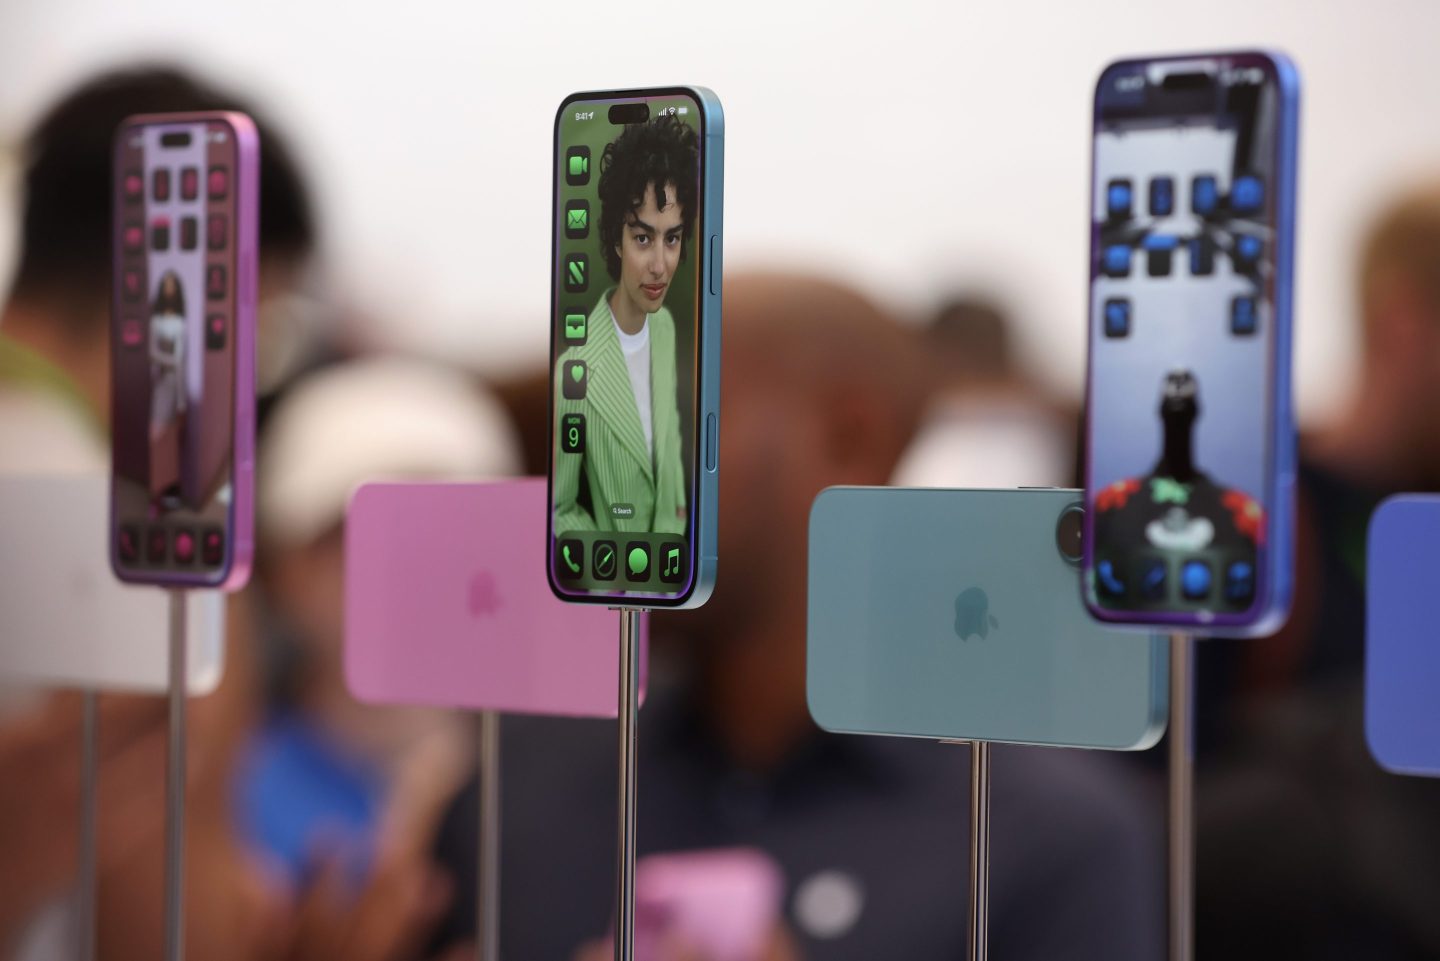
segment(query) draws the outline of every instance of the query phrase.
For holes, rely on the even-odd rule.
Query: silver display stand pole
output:
[[[635,878],[637,807],[637,730],[640,677],[639,631],[643,610],[620,607],[620,659],[618,717],[618,744],[619,766],[617,876],[614,955],[615,961],[633,961],[635,944]]]
[[[971,741],[970,745],[971,757],[970,851],[969,926],[967,958],[971,961],[984,961],[988,956],[988,918],[990,875],[990,843],[991,809],[990,803],[991,745],[986,741]]]
[[[79,858],[76,913],[77,935],[76,940],[78,961],[94,961],[96,938],[98,879],[98,835],[97,828],[98,794],[98,694],[92,690],[86,690],[82,696],[82,708]]]
[[[484,711],[479,714],[478,747],[478,802],[477,903],[477,956],[480,961],[499,961],[501,804],[500,713],[493,711]]]
[[[166,785],[165,882],[165,961],[182,961],[184,954],[184,861],[186,774],[186,711],[188,691],[186,620],[187,594],[183,589],[170,589],[169,594],[169,672],[168,739]]]
[[[1170,717],[1168,757],[1168,845],[1169,961],[1192,961],[1194,946],[1194,736],[1194,660],[1195,642],[1189,635],[1174,632],[1170,637]]]

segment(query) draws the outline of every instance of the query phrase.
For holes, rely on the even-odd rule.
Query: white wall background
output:
[[[1367,2],[1212,0],[1200,5],[1128,2],[842,2],[735,0],[652,3],[555,0],[522,4],[273,0],[223,5],[183,0],[6,0],[0,10],[0,144],[8,173],[0,202],[0,265],[13,256],[15,145],[25,124],[60,90],[98,68],[144,56],[180,59],[251,95],[283,124],[316,181],[332,274],[394,344],[461,358],[492,374],[542,360],[546,336],[550,136],[555,105],[571,90],[695,81],[719,91],[727,110],[727,268],[795,265],[839,274],[903,311],[919,313],[959,286],[984,285],[1009,300],[1022,323],[1027,355],[1056,387],[1078,393],[1083,371],[1089,108],[1093,81],[1102,64],[1122,54],[1263,45],[1287,49],[1304,73],[1298,357],[1301,415],[1314,421],[1342,399],[1353,372],[1352,256],[1357,235],[1378,203],[1409,177],[1440,173],[1440,70],[1434,69],[1440,5],[1424,0],[1371,0]],[[862,138],[842,137],[845,111],[859,109],[876,118]]]

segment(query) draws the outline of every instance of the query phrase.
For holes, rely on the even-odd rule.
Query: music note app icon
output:
[[[683,581],[685,574],[686,549],[684,543],[674,542],[666,542],[661,544],[658,556],[660,564],[660,581],[667,583],[679,583]]]

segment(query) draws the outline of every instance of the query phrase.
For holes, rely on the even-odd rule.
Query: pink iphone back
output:
[[[360,701],[548,715],[607,717],[617,716],[619,614],[612,609],[560,602],[548,586],[545,565],[547,494],[543,477],[493,482],[451,483],[374,483],[359,487],[348,507],[345,535],[345,665],[349,688]],[[642,691],[647,658],[648,622],[642,618]]]

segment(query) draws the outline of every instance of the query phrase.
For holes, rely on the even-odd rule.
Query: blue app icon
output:
[[[1141,580],[1141,592],[1144,597],[1151,600],[1157,600],[1164,599],[1166,592],[1166,582],[1167,574],[1165,561],[1159,560],[1152,560],[1147,562],[1143,570]]]
[[[1236,238],[1234,250],[1236,260],[1245,266],[1253,265],[1260,257],[1263,251],[1263,241],[1258,237],[1251,235],[1242,235]]]
[[[1113,562],[1109,560],[1100,560],[1096,566],[1096,571],[1099,587],[1102,593],[1107,596],[1116,598],[1123,597],[1125,593],[1125,586],[1116,574]]]
[[[1258,212],[1264,204],[1264,187],[1263,182],[1259,177],[1252,175],[1245,175],[1236,179],[1231,187],[1230,204],[1233,213],[1251,213]]]
[[[1212,573],[1209,565],[1203,561],[1192,560],[1184,563],[1181,572],[1181,588],[1184,595],[1189,601],[1202,600],[1209,595],[1212,583]]]
[[[1190,271],[1193,276],[1208,276],[1214,273],[1214,245],[1208,238],[1198,237],[1189,241]]]
[[[1114,277],[1124,277],[1129,275],[1131,268],[1131,249],[1128,245],[1120,244],[1115,244],[1106,247],[1103,253],[1103,270],[1106,275]]]
[[[1152,178],[1149,187],[1149,209],[1151,214],[1155,216],[1168,216],[1174,212],[1174,182],[1173,178],[1166,176]]]
[[[1130,179],[1114,179],[1107,184],[1106,199],[1107,215],[1110,220],[1120,220],[1127,219],[1131,216],[1133,204],[1133,189]]]
[[[1104,324],[1104,330],[1106,338],[1124,338],[1130,334],[1131,304],[1127,298],[1113,298],[1106,301],[1103,308]]]
[[[1247,562],[1234,562],[1227,567],[1224,589],[1224,593],[1226,600],[1233,604],[1241,605],[1248,604],[1255,594],[1255,569],[1253,565]]]
[[[1231,333],[1237,336],[1247,336],[1255,334],[1258,328],[1258,320],[1256,298],[1249,296],[1236,296],[1231,303]]]
[[[1219,200],[1219,193],[1216,177],[1209,175],[1201,175],[1193,178],[1191,186],[1191,206],[1192,212],[1200,216],[1207,216],[1214,213],[1218,206]]]

